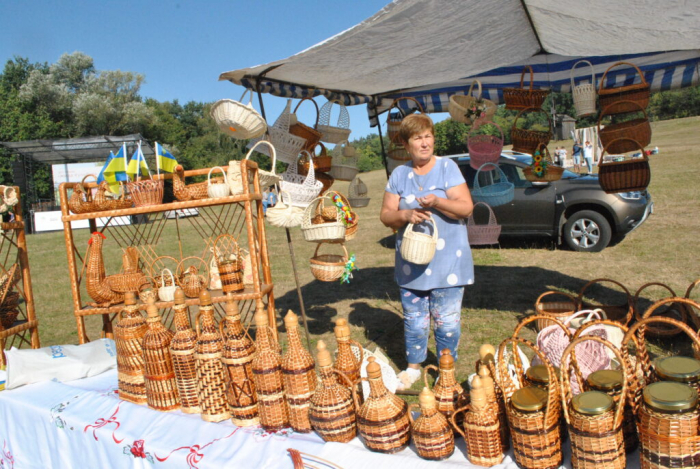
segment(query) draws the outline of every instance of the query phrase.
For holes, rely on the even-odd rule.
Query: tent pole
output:
[[[376,98],[374,95],[372,98],[372,104],[377,122],[377,126],[380,144],[382,155],[382,159],[385,169],[386,175],[388,180],[390,175],[388,168],[386,152],[384,145],[383,138],[381,130],[381,125],[379,121],[379,116],[377,112],[377,107]]]

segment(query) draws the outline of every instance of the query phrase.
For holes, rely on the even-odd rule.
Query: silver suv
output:
[[[498,163],[509,181],[514,184],[515,199],[507,204],[493,208],[497,221],[502,227],[501,236],[549,236],[557,239],[558,243],[565,242],[567,246],[576,251],[599,252],[609,245],[612,240],[619,241],[626,235],[640,226],[653,211],[653,202],[648,191],[609,194],[603,191],[596,175],[579,175],[566,169],[561,180],[549,183],[534,183],[526,180],[522,170],[531,164],[531,156],[514,152],[503,152]],[[477,172],[469,164],[469,154],[449,155],[458,164],[471,190]],[[500,173],[488,167],[479,172],[479,183],[481,187],[500,181]],[[484,223],[488,220],[478,210],[475,216],[477,223]]]

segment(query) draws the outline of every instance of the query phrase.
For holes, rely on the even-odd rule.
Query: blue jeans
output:
[[[438,354],[445,348],[449,349],[453,357],[457,359],[457,350],[461,332],[461,308],[464,291],[464,287],[453,287],[423,291],[401,288],[400,291],[404,317],[405,344],[408,364],[421,364],[427,357],[427,351],[429,332],[430,318],[433,317],[436,343]]]
[[[593,158],[591,157],[587,157],[589,158],[584,158],[589,174],[590,172],[591,174],[593,170],[592,165],[593,167]]]

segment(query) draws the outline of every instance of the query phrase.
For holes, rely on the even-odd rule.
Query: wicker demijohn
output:
[[[438,240],[438,232],[437,225],[431,214],[430,218],[423,223],[430,222],[432,225],[432,234],[414,231],[414,223],[408,223],[404,231],[400,249],[401,257],[408,262],[419,265],[425,265],[430,263],[434,257]]]
[[[336,321],[334,332],[338,347],[334,369],[346,376],[349,381],[353,383],[359,379],[361,374],[360,368],[362,363],[364,354],[362,346],[357,342],[350,338],[351,333],[346,318],[340,318]],[[353,345],[358,353],[353,353]]]
[[[502,452],[507,452],[510,448],[510,433],[508,423],[507,413],[505,409],[505,402],[501,388],[497,386],[493,377],[496,370],[493,355],[479,366],[478,373],[480,380],[486,394],[487,405],[498,418],[498,427],[500,435],[500,441]],[[494,352],[493,346],[487,345]]]
[[[601,122],[604,116],[608,115],[608,108],[603,109],[599,116],[597,123],[597,129],[601,144],[611,154],[619,154],[638,150],[643,148],[650,144],[652,132],[650,123],[646,111],[635,102],[621,101],[621,103],[629,103],[630,107],[637,108],[632,112],[636,113],[641,112],[643,116],[621,122],[615,122],[608,124],[601,128]]]
[[[454,451],[455,446],[454,433],[447,418],[442,413],[438,411],[435,396],[427,387],[424,387],[419,396],[419,404],[410,404],[408,416],[411,423],[411,434],[418,454],[422,459],[439,461],[450,457]],[[412,415],[411,408],[420,406],[421,414],[418,418],[414,419]]]
[[[439,369],[433,365],[426,366],[424,370],[424,377],[425,387],[429,389],[428,382],[428,370],[432,369],[438,371],[438,376],[435,382],[432,390],[437,406],[437,410],[448,418],[459,408],[463,407],[468,401],[468,395],[456,379],[455,372],[454,359],[448,349],[443,349],[439,361]]]
[[[512,110],[520,110],[531,107],[540,108],[549,92],[549,89],[534,89],[534,72],[531,66],[525,65],[521,74],[520,88],[503,88],[503,99],[505,103],[505,108]],[[529,69],[530,75],[530,83],[529,88],[524,88],[524,80],[525,72]]]
[[[488,163],[479,168],[476,173],[474,180],[473,188],[471,192],[472,198],[474,202],[484,202],[493,207],[506,204],[510,202],[514,199],[514,183],[510,182],[501,168],[496,165]],[[479,181],[479,176],[482,170],[487,166],[491,166],[498,171],[499,177],[497,181],[492,176],[492,183],[482,187]]]
[[[242,324],[237,302],[229,294],[226,304],[226,316],[219,324],[224,340],[224,347],[222,360],[227,371],[228,381],[227,398],[232,421],[236,425],[240,427],[250,426],[259,424],[257,396],[253,379],[252,362],[255,352],[255,345],[246,333]]]
[[[576,117],[583,117],[596,113],[596,107],[597,89],[594,69],[592,64],[586,60],[580,60],[573,65],[570,73],[571,89],[576,115]],[[588,64],[591,70],[591,79],[590,83],[580,83],[579,85],[575,85],[574,76],[574,70],[578,64]]]
[[[119,314],[119,321],[114,327],[114,334],[117,353],[118,382],[120,399],[139,404],[146,403],[146,392],[144,370],[145,369],[142,345],[142,340],[148,329],[145,319],[139,310],[134,293],[130,292],[125,295],[124,307]]]
[[[369,381],[370,393],[364,404],[360,405],[356,387],[353,387],[353,396],[357,410],[357,423],[359,432],[367,448],[372,451],[387,453],[395,453],[402,450],[408,446],[410,437],[410,424],[407,405],[405,401],[387,390],[383,382],[380,365],[375,362],[375,357],[368,357],[367,373],[368,377],[359,379]]]
[[[176,383],[183,413],[200,413],[199,398],[197,390],[197,379],[195,353],[197,338],[196,332],[191,328],[188,308],[185,302],[184,292],[178,288],[174,293],[173,320],[175,333],[170,343],[170,351],[172,359]]]
[[[608,150],[607,146],[602,152],[598,170],[599,182],[604,191],[608,193],[614,193],[634,191],[644,191],[648,186],[651,178],[649,160],[644,151],[643,147],[635,142],[636,147],[641,153],[641,157],[637,158],[626,158],[620,161],[605,161],[604,155]],[[626,140],[622,138],[608,143],[609,146],[615,145],[619,140]]]
[[[487,400],[487,394],[479,376],[475,376],[472,380],[470,394],[472,403],[456,410],[450,419],[455,430],[462,435],[465,440],[468,460],[475,465],[489,467],[499,464],[503,458],[499,418],[497,413]],[[464,412],[463,432],[456,418]]]
[[[284,319],[285,326],[287,333],[287,351],[283,354],[281,363],[285,389],[289,408],[290,425],[294,431],[301,433],[307,433],[312,431],[309,415],[310,400],[314,393],[317,383],[314,360],[309,351],[304,348],[298,330],[298,317],[290,309]]]
[[[145,380],[147,403],[149,407],[161,411],[172,411],[180,408],[179,397],[172,358],[170,350],[170,344],[174,334],[164,327],[155,304],[155,297],[151,296],[147,309],[147,319],[148,329],[143,339],[143,351],[145,366]]]
[[[230,418],[226,396],[227,372],[221,359],[223,350],[223,340],[220,334],[214,318],[214,309],[209,292],[205,290],[199,295],[200,305],[195,324],[197,333],[197,343],[195,349],[195,357],[197,381],[197,389],[202,419],[209,422],[219,422]]]
[[[243,259],[239,245],[234,236],[227,233],[218,236],[214,242],[214,251],[223,292],[228,293],[238,292],[245,288],[243,277]]]
[[[618,62],[607,69],[600,80],[598,92],[601,110],[607,108],[609,114],[617,114],[636,111],[640,107],[645,109],[648,105],[650,94],[650,86],[640,69],[634,64],[627,62]],[[611,88],[606,88],[606,78],[611,69],[621,65],[629,65],[635,69],[640,78],[640,82]],[[629,105],[629,101],[635,102],[638,106]],[[627,72],[622,72],[626,79],[622,82],[627,82],[626,78]],[[611,82],[619,81],[613,78]]]
[[[548,144],[552,135],[552,124],[548,113],[539,108],[528,107],[520,111],[514,120],[511,129],[512,150],[533,155],[539,146]],[[528,129],[524,129],[517,126],[518,119],[526,112],[539,112],[544,114],[547,118],[548,122],[548,126],[546,131]]]
[[[488,134],[472,134],[479,128],[473,127],[468,136],[467,143],[470,158],[469,162],[472,169],[478,169],[483,165],[487,163],[498,163],[503,148],[504,140],[504,136],[502,128],[494,122],[485,122],[483,125],[489,124],[495,126],[500,133],[500,137]]]
[[[289,426],[289,414],[288,405],[286,400],[280,353],[269,325],[267,313],[261,300],[257,300],[256,312],[254,317],[256,326],[256,353],[252,363],[253,376],[258,397],[258,407],[260,423],[263,429],[269,432],[275,432]]]
[[[339,442],[346,443],[352,440],[357,434],[355,409],[351,391],[352,384],[343,373],[333,370],[331,356],[324,343],[321,339],[317,344],[317,360],[319,367],[319,375],[321,383],[311,398],[309,409],[309,419],[313,428],[325,442]]]
[[[468,240],[470,245],[487,245],[498,244],[498,239],[500,235],[502,227],[497,223],[495,215],[493,211],[489,205],[483,202],[476,202],[474,205],[474,209],[467,220],[467,224]],[[477,224],[474,218],[474,212],[477,206],[484,206],[489,212],[488,222],[485,224]]]
[[[322,133],[321,140],[328,143],[337,144],[347,140],[351,132],[349,125],[350,119],[346,106],[342,104],[329,100],[320,108],[317,130]],[[331,125],[330,123],[333,104],[339,105],[339,115],[336,125]]]
[[[88,242],[89,246],[85,278],[86,278],[86,290],[90,297],[96,302],[96,306],[102,307],[106,307],[112,304],[121,303],[124,299],[124,294],[113,291],[110,285],[111,277],[106,277],[102,249],[105,237],[102,233],[94,232]]]

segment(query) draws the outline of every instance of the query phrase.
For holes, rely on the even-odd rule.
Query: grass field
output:
[[[659,146],[660,154],[651,157],[652,179],[649,189],[655,202],[655,212],[646,223],[620,243],[599,253],[577,253],[556,246],[549,240],[508,241],[499,247],[474,249],[476,283],[466,289],[463,311],[463,332],[457,369],[461,381],[471,372],[481,343],[497,344],[512,332],[519,319],[533,312],[533,306],[540,293],[555,289],[575,294],[592,278],[610,278],[622,283],[633,295],[639,287],[648,282],[663,282],[682,297],[689,284],[700,277],[697,250],[697,238],[700,231],[700,161],[696,153],[700,145],[700,117],[653,123],[652,147]],[[405,367],[402,319],[397,287],[393,280],[394,255],[391,231],[379,222],[379,210],[387,177],[382,170],[360,175],[370,190],[371,201],[368,207],[357,209],[360,221],[359,234],[346,247],[356,255],[359,269],[349,284],[315,282],[307,265],[316,245],[304,242],[300,229],[291,230],[299,280],[313,343],[322,338],[334,348],[333,328],[335,319],[347,317],[354,338],[371,350],[380,347],[398,369]],[[77,342],[76,327],[73,315],[63,232],[28,236],[29,253],[42,346]],[[268,240],[272,262],[275,302],[280,318],[289,308],[298,313],[300,308],[285,231],[268,225]],[[86,246],[89,230],[80,230],[75,245]],[[667,297],[664,290],[654,288],[647,291],[649,299]],[[173,243],[175,224],[169,224],[163,241]],[[184,230],[183,237],[189,243],[201,242],[195,234]],[[550,149],[563,144],[570,150],[572,141],[551,142]],[[671,350],[678,346],[676,342],[666,341],[659,346]],[[346,193],[348,183],[338,182],[334,189]],[[436,363],[435,355],[431,352],[426,363]],[[534,332],[528,331],[527,336],[534,338]]]

